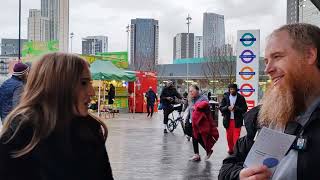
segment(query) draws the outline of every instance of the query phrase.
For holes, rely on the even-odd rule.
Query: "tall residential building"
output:
[[[17,57],[19,52],[19,40],[17,39],[1,39],[1,56],[6,56]],[[28,40],[25,39],[21,39],[21,41],[20,48],[22,52],[23,45],[24,43],[28,41]]]
[[[49,40],[58,40],[59,42],[59,50],[64,52],[68,52],[69,29],[69,0],[41,0],[41,16],[43,17],[47,17],[49,20]]]
[[[49,19],[41,16],[41,11],[36,9],[31,9],[29,10],[28,27],[28,40],[35,41],[47,41],[50,39],[49,36]]]
[[[4,56],[6,57],[0,56],[0,85],[1,85],[3,77],[2,79],[1,77],[2,77],[6,75],[8,75],[9,71],[9,65],[10,57]]]
[[[49,20],[49,34],[50,40],[59,40],[58,33],[59,35],[59,18],[60,0],[41,0],[41,16],[43,17],[47,17]]]
[[[69,46],[69,0],[60,0],[59,9],[59,34],[58,39],[59,37],[59,50],[64,52],[68,52]]]
[[[194,58],[194,33],[189,33],[189,37],[188,38],[188,33],[179,33],[174,37],[174,41],[173,46],[174,50],[173,59]]]
[[[307,23],[315,25],[320,26],[320,3],[319,1],[311,0],[287,0],[287,22],[288,24],[292,23],[296,23],[300,22]]]
[[[320,13],[319,9],[315,6],[311,0],[307,0],[303,1],[300,1],[299,4],[299,22],[307,23],[315,25],[319,27],[320,27]]]
[[[151,71],[155,69],[155,64],[158,64],[159,34],[159,29],[158,20],[150,19],[141,19],[137,18],[131,20],[130,42],[130,46],[131,66],[134,70]]]
[[[97,53],[109,52],[108,51],[108,37],[106,36],[89,36],[87,37],[82,39],[82,54],[93,55],[94,55]]]
[[[299,21],[299,0],[287,0],[287,23],[289,24],[294,23],[298,23]]]
[[[202,58],[203,56],[203,37],[201,36],[195,36],[194,45],[194,58]]]
[[[209,57],[214,56],[217,50],[218,49],[222,48],[225,43],[225,31],[224,16],[222,15],[217,14],[213,13],[204,13],[203,18],[203,51],[204,57]]]

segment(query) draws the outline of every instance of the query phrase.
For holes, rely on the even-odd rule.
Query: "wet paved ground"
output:
[[[122,114],[106,121],[109,129],[109,136],[107,142],[107,147],[115,180],[158,180],[162,179],[171,180],[198,180],[217,179],[218,174],[222,161],[227,155],[227,145],[225,137],[225,130],[219,120],[219,129],[220,137],[213,149],[214,153],[208,161],[204,161],[205,151],[200,147],[200,153],[202,158],[202,162],[192,162],[188,160],[193,154],[192,143],[187,141],[183,134],[182,130],[180,126],[173,133],[163,134],[162,113],[156,113],[152,119],[146,118],[146,114]]]

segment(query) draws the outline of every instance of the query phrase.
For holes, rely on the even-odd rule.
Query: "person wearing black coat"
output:
[[[239,175],[241,170],[244,169],[243,165],[246,158],[250,150],[254,143],[254,138],[256,133],[261,128],[257,120],[260,107],[259,106],[252,109],[245,115],[244,119],[247,132],[247,135],[239,139],[236,143],[234,149],[234,153],[225,158],[219,173],[218,180],[239,180]],[[297,180],[307,180],[320,179],[320,175],[317,171],[318,163],[320,160],[319,151],[320,153],[320,148],[319,144],[320,140],[320,135],[319,131],[320,127],[320,104],[318,106],[310,118],[311,123],[307,127],[303,136],[309,137],[309,142],[307,147],[307,151],[298,151],[297,170]],[[295,123],[288,123],[286,127],[284,132],[292,135],[296,135],[299,129]]]
[[[219,175],[219,180],[247,180],[251,179],[260,180],[315,180],[320,179],[320,173],[318,172],[320,159],[320,89],[320,57],[319,53],[320,47],[320,27],[300,22],[295,24],[287,24],[275,30],[270,34],[266,45],[264,61],[265,61],[265,73],[270,76],[271,82],[261,101],[261,107],[258,113],[253,113],[253,117],[246,116],[244,117],[251,121],[251,126],[245,126],[248,128],[248,135],[238,140],[234,148],[234,153],[224,160]],[[269,148],[255,151],[255,153],[260,154],[264,161],[264,163],[257,159],[255,165],[250,165],[244,168],[244,163],[254,142],[253,133],[260,128],[258,126],[282,133],[293,135],[296,138],[288,149],[284,149],[281,141],[266,142],[275,147],[270,154],[277,153],[277,151],[286,150],[285,156],[276,157],[279,161],[271,165],[265,161],[263,152]],[[259,139],[268,137],[260,137],[264,134],[258,134]]]
[[[147,117],[150,117],[148,116],[152,117],[153,115],[154,109],[154,105],[157,100],[157,96],[155,92],[153,91],[151,86],[150,86],[148,91],[146,92],[145,96],[147,100],[147,113],[148,113]]]
[[[110,84],[110,88],[108,92],[108,104],[112,105],[113,103],[114,105],[115,93],[115,88],[113,84]]]
[[[105,146],[105,140],[99,123],[90,117],[84,118],[79,117],[72,121],[70,134],[63,135],[64,139],[55,132],[40,143],[29,153],[19,158],[15,158],[11,156],[14,151],[19,149],[30,141],[33,133],[32,125],[24,125],[9,143],[5,143],[12,134],[17,127],[18,120],[11,125],[12,131],[7,131],[0,140],[0,180],[20,180],[24,179],[37,180],[72,180],[70,179],[85,180],[91,179],[98,180],[113,180],[112,172],[107,152]]]
[[[167,128],[168,118],[169,114],[173,112],[174,110],[173,105],[177,99],[182,99],[181,95],[179,94],[174,86],[173,82],[171,81],[169,81],[162,91],[160,97],[160,103],[162,104],[164,117],[163,123],[164,125],[164,133],[167,133]]]
[[[233,153],[233,148],[240,135],[242,124],[243,126],[243,116],[244,114],[247,110],[248,109],[246,101],[244,97],[238,93],[237,92],[238,89],[236,84],[231,84],[227,87],[229,88],[229,92],[225,93],[219,107],[223,117],[223,125],[226,129],[227,133],[228,149],[228,153],[231,154]]]
[[[0,180],[87,180],[91,179],[96,180],[113,180],[111,167],[105,144],[107,138],[108,130],[105,124],[98,118],[88,112],[88,106],[95,92],[91,82],[92,81],[88,63],[83,59],[76,55],[63,53],[51,53],[43,56],[31,69],[25,89],[19,104],[12,111],[7,117],[1,131],[0,140]]]

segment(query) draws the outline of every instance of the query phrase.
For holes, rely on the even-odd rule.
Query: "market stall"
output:
[[[97,101],[98,105],[98,114],[100,114],[101,109],[101,105],[109,105],[107,100],[108,96],[108,92],[111,84],[115,87],[115,93],[114,104],[110,105],[114,108],[123,109],[128,107],[128,91],[127,86],[128,82],[132,82],[136,80],[136,75],[125,72],[125,70],[116,67],[110,61],[96,60],[90,65],[90,69],[94,82],[93,84],[95,88],[97,96],[95,100]]]

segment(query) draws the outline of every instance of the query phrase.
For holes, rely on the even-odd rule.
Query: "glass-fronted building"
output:
[[[216,55],[216,50],[221,48],[224,46],[225,42],[225,29],[224,16],[222,15],[217,14],[213,13],[204,13],[203,18],[203,56],[206,57],[210,57]]]
[[[158,62],[159,34],[159,29],[158,20],[150,19],[141,19],[131,19],[131,23],[130,52],[131,66],[134,70],[151,71],[155,70],[155,64],[159,63]]]
[[[288,24],[292,23],[296,23],[300,22],[312,24],[320,27],[320,2],[316,0],[287,0],[287,22]]]

